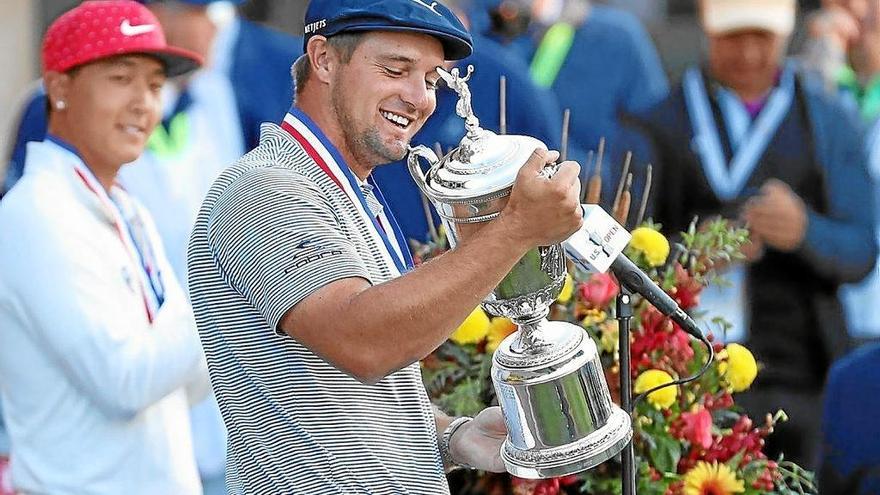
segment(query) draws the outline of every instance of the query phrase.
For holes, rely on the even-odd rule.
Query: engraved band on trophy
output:
[[[561,291],[566,275],[564,251],[560,244],[535,248],[527,252],[482,303],[489,313],[510,318],[519,328],[501,343],[493,356],[492,377],[508,430],[501,454],[508,472],[526,478],[547,478],[571,474],[592,468],[619,453],[632,437],[631,417],[611,400],[595,343],[580,326],[569,323],[546,320],[549,309]],[[466,83],[474,69],[470,65],[465,76],[460,76],[457,68],[448,71],[437,69],[447,85],[460,96],[455,112],[466,121],[466,133],[459,146],[441,158],[425,146],[411,147],[407,165],[415,181],[435,207],[445,226],[451,247],[477,234],[484,224],[497,217],[506,204],[517,173],[536,148],[547,148],[539,140],[526,136],[500,135],[481,128],[471,106],[471,95]],[[419,159],[428,160],[431,169],[423,171]]]

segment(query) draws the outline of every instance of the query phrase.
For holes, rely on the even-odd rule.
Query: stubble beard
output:
[[[399,148],[389,146],[382,139],[378,130],[374,127],[369,127],[361,130],[348,110],[345,97],[340,87],[336,86],[331,94],[331,104],[334,112],[340,124],[345,143],[352,155],[358,160],[369,165],[376,166],[401,160],[406,156],[408,141],[402,142]]]

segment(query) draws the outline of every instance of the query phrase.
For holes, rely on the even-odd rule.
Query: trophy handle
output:
[[[435,152],[423,145],[419,145],[414,147],[410,146],[407,162],[409,170],[414,180],[420,189],[426,196],[430,197],[427,190],[426,178],[418,158],[425,158],[432,167],[440,161]]]

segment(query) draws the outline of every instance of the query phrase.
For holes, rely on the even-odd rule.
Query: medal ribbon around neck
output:
[[[413,268],[413,261],[407,246],[401,243],[405,238],[377,184],[370,177],[368,181],[373,186],[377,198],[383,206],[385,214],[396,237],[398,250],[395,249],[376,216],[372,215],[355,176],[336,149],[314,122],[300,110],[292,107],[280,126],[291,135],[329,178],[343,191],[361,216],[372,228],[369,233],[379,245],[386,247],[381,251],[388,267],[396,269],[396,275],[402,274]],[[402,260],[397,252],[403,255]]]
[[[686,73],[683,80],[684,93],[690,119],[694,132],[693,140],[707,179],[717,197],[723,201],[729,201],[737,198],[756,167],[760,159],[794,102],[795,84],[794,69],[790,66],[785,68],[781,76],[779,86],[772,91],[765,106],[734,150],[733,158],[729,165],[725,161],[724,153],[702,74],[698,68],[692,67]]]
[[[88,168],[77,163],[73,165],[76,174],[90,192],[96,196],[101,207],[109,217],[115,228],[118,237],[122,243],[130,260],[141,268],[138,272],[138,277],[140,289],[148,322],[152,324],[158,311],[164,302],[164,288],[158,268],[153,257],[149,242],[144,231],[144,253],[136,244],[130,227],[118,207]]]

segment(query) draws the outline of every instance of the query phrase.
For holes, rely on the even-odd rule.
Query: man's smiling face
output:
[[[443,49],[441,43],[433,37],[421,34],[385,31],[368,32],[351,55],[351,59],[337,70],[330,84],[331,104],[347,147],[358,162],[375,165],[396,161],[404,158],[409,142],[436,108],[436,85],[439,78],[435,68],[443,63]]]

